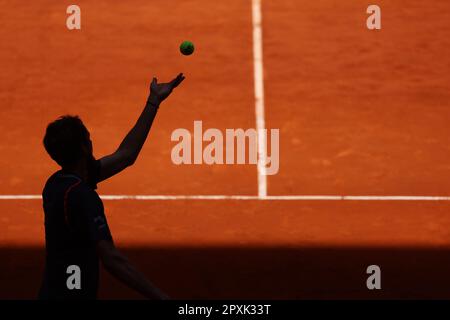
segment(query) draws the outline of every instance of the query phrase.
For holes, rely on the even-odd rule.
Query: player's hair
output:
[[[89,132],[79,117],[75,116],[65,115],[50,123],[47,127],[43,142],[46,150],[52,159],[56,161],[62,168],[73,164],[80,160],[83,156],[83,146],[86,146],[89,142]]]

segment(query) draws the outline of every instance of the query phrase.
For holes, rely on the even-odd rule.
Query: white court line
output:
[[[263,52],[262,43],[263,39],[262,34],[262,19],[261,0],[252,0],[252,12],[253,34],[253,49],[254,71],[254,86],[255,104],[256,124],[258,135],[258,162],[257,166],[258,180],[258,197],[265,197],[267,194],[266,156],[267,152],[266,137],[264,133],[265,126],[264,105],[264,86],[263,63]]]
[[[101,195],[100,197],[104,200],[135,200],[139,201],[160,200],[249,200],[272,201],[450,201],[450,196],[360,196],[338,195],[289,195],[267,196],[263,197],[247,195]],[[0,200],[40,200],[43,198],[39,195],[0,195]]]

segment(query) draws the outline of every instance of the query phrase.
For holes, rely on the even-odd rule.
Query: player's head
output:
[[[46,150],[53,160],[55,160],[62,168],[72,166],[83,160],[89,160],[93,157],[92,152],[92,144],[89,132],[79,117],[66,115],[59,118],[48,125],[43,142]]]

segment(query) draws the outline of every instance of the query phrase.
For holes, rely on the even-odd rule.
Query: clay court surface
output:
[[[114,151],[137,118],[147,98],[149,81],[155,75],[163,82],[183,71],[187,79],[161,107],[148,139],[135,166],[99,185],[99,195],[259,195],[256,165],[172,165],[170,133],[179,127],[193,131],[193,121],[202,119],[204,128],[255,128],[255,114],[252,4],[250,0],[209,1],[205,0],[149,1],[76,1],[82,11],[82,30],[70,32],[65,26],[67,2],[41,1],[32,4],[1,0],[0,7],[2,26],[0,30],[0,155],[0,196],[12,196],[0,200],[0,299],[35,298],[44,264],[44,237],[42,204],[40,199],[24,200],[13,196],[39,195],[48,176],[57,169],[45,152],[41,142],[47,123],[63,114],[78,114],[90,130],[97,158]],[[365,26],[367,2],[358,0],[340,1],[267,0],[262,2],[265,106],[266,128],[280,128],[280,173],[267,177],[267,191],[270,196],[309,195],[394,196],[450,196],[450,3],[446,1],[376,1],[382,9],[382,31],[369,31]],[[357,201],[283,200],[104,200],[104,206],[115,242],[143,272],[175,298],[450,298],[450,200],[432,201]],[[100,298],[134,298],[138,297],[105,274],[102,281]],[[382,291],[366,290],[366,266],[377,263],[382,269]],[[185,58],[178,53],[178,44],[189,38],[197,45],[195,55]]]

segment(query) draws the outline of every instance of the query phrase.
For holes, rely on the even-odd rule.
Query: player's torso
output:
[[[83,210],[81,193],[86,191],[87,186],[78,176],[56,172],[47,182],[43,192],[43,203],[45,218],[46,260],[45,285],[52,299],[56,295],[66,298],[95,298],[98,284],[98,258],[95,248],[89,240],[89,232],[86,214]],[[80,267],[82,290],[68,290],[66,283],[69,266],[75,266]]]

